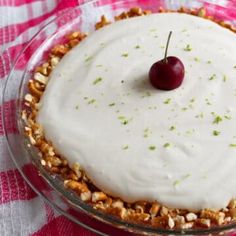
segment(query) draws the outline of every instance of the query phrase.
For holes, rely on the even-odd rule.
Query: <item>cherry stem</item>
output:
[[[166,47],[165,51],[165,55],[164,59],[165,63],[168,63],[167,56],[169,45],[172,33],[172,31],[170,31],[168,38]]]

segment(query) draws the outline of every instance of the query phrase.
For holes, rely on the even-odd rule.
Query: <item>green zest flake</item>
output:
[[[93,81],[93,85],[95,85],[99,83],[104,79],[100,77],[99,77]]]
[[[124,125],[127,125],[129,121],[127,120],[126,120],[122,121],[123,126]]]
[[[156,32],[158,30],[154,28],[149,30],[151,31],[149,32]]]
[[[126,119],[125,116],[119,116],[118,118],[119,120],[123,120]]]
[[[88,104],[92,104],[96,102],[96,100],[94,99],[92,99],[88,101]]]
[[[206,62],[209,64],[211,64],[213,62],[209,60],[209,61]]]
[[[169,104],[171,102],[171,98],[166,99],[163,103],[165,104]]]
[[[205,100],[207,105],[212,105],[207,97]]]
[[[84,97],[84,100],[87,100],[88,98],[89,97]]]
[[[129,147],[130,146],[126,145],[122,147],[123,150],[127,150]]]
[[[76,105],[75,108],[77,111],[79,109],[79,105]]]
[[[152,145],[150,147],[149,145],[149,150],[154,151],[156,148],[156,146]]]
[[[127,120],[125,116],[119,116],[118,119],[121,120],[121,124],[126,125],[128,124],[130,120],[131,120],[133,119],[128,120],[128,118]]]
[[[152,133],[149,128],[147,128],[144,130],[144,134],[143,137],[148,138],[151,133]]]
[[[97,67],[102,67],[102,64],[98,64],[98,65],[95,66]]]
[[[110,107],[115,106],[115,103],[110,103],[109,105]]]
[[[175,130],[176,129],[175,126],[172,126],[168,129],[171,131]]]
[[[141,48],[140,45],[136,45],[135,48],[136,49],[140,49]]]
[[[200,59],[196,57],[195,56],[194,61],[199,62],[200,60]]]
[[[184,49],[184,51],[192,51],[192,47],[188,44]]]
[[[181,182],[185,180],[191,176],[190,174],[187,174],[185,175],[180,179],[173,182],[173,185],[176,186],[180,184]]]
[[[190,101],[190,103],[194,103],[195,102],[195,98],[192,98]]]
[[[209,80],[213,80],[216,79],[216,74],[212,75],[209,79]]]
[[[123,52],[122,57],[128,57],[129,54],[128,53],[124,53]]]
[[[226,82],[227,80],[227,76],[225,74],[223,77],[223,81]]]
[[[184,180],[190,177],[192,175],[188,174],[185,174],[187,175],[183,176],[182,180]]]
[[[175,186],[179,185],[181,181],[179,180],[177,180],[173,182],[174,187]]]
[[[166,148],[170,146],[170,143],[166,143],[162,146]]]
[[[236,65],[235,64],[234,69],[236,69]]]
[[[216,116],[213,122],[213,124],[220,124],[218,123],[222,122],[222,118],[220,116]]]
[[[86,58],[85,61],[86,62],[90,61],[90,60],[94,57],[90,56]]]
[[[146,91],[142,97],[143,98],[152,96],[150,95],[152,94],[148,91]]]
[[[215,136],[217,136],[221,133],[219,131],[215,130],[214,129],[213,134]]]
[[[231,144],[228,146],[233,147],[235,148],[236,146],[236,144]]]
[[[228,120],[231,120],[233,118],[230,116],[225,115],[224,118]]]
[[[188,109],[187,107],[184,107],[180,110],[185,111],[189,110]]]
[[[194,117],[198,118],[204,118],[204,114],[202,113],[201,113],[198,115]]]

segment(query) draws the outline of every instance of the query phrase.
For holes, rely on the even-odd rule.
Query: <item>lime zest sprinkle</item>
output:
[[[221,132],[216,130],[214,130],[213,133],[214,136],[218,136]]]
[[[225,115],[224,118],[228,120],[231,120],[233,118],[231,116]]]
[[[124,53],[120,56],[124,57],[128,57],[129,54],[128,53]]]
[[[218,124],[224,120],[219,116],[216,116],[213,122],[213,124]]]
[[[163,103],[165,104],[169,104],[171,102],[171,98],[166,99]]]
[[[213,74],[209,79],[209,80],[213,80],[216,79],[216,74]]]
[[[185,180],[191,176],[190,174],[187,174],[185,175],[180,179],[173,182],[173,186],[175,187],[180,184],[181,184],[181,182]]]
[[[223,82],[226,82],[228,78],[227,77],[225,74],[223,77]]]
[[[170,147],[170,143],[166,143],[162,146],[165,148]]]
[[[93,82],[93,85],[95,85],[101,82],[103,79],[102,77],[100,77],[96,78]]]
[[[122,147],[123,150],[127,150],[129,147],[130,146],[126,145]]]
[[[228,146],[232,147],[236,147],[236,144],[231,144]]]
[[[135,48],[136,49],[140,49],[141,48],[140,45],[136,45]]]
[[[109,105],[110,107],[115,106],[115,103],[110,103]]]
[[[190,44],[188,44],[184,49],[184,51],[192,51],[192,48]]]
[[[149,148],[149,150],[154,151],[156,148],[156,146],[154,145],[150,145]]]
[[[92,99],[88,101],[88,104],[92,104],[96,102],[96,100],[94,99]]]
[[[93,57],[92,56],[88,56],[85,60],[85,62],[87,62],[91,60],[92,60]]]
[[[175,126],[172,126],[168,129],[171,131],[175,130],[176,129]]]

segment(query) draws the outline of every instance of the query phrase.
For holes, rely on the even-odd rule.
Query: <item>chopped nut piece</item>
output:
[[[174,228],[175,224],[174,220],[170,217],[168,217],[168,225],[171,229]]]
[[[64,186],[68,188],[70,188],[80,194],[84,192],[88,192],[89,191],[87,185],[85,183],[81,183],[73,180],[65,180],[64,182]]]
[[[168,215],[169,211],[168,208],[167,208],[163,206],[162,206],[160,211],[160,215],[163,216]]]
[[[193,221],[197,219],[199,217],[195,214],[193,213],[189,213],[185,216],[187,221],[190,222],[188,221]]]
[[[96,24],[95,26],[96,30],[101,28],[105,26],[106,25],[110,24],[111,22],[107,20],[105,16],[103,15],[102,14],[100,22],[96,23]]]
[[[59,57],[52,57],[50,63],[51,61],[51,65],[53,68],[59,63],[60,59]]]
[[[33,101],[33,96],[30,94],[26,94],[25,96],[25,100],[30,103]]]
[[[75,163],[72,167],[72,169],[76,174],[79,180],[82,176],[81,169],[81,168],[79,164],[80,163]]]
[[[103,201],[107,199],[107,195],[105,193],[101,192],[94,192],[92,195],[92,202],[94,202]]]
[[[35,97],[40,98],[41,97],[43,92],[38,89],[37,87],[36,89],[35,83],[34,85],[33,81],[29,81],[28,87],[33,96],[37,96]]]
[[[232,208],[236,208],[236,199],[232,199],[229,204],[228,207],[232,209]]]
[[[201,218],[203,219],[198,219],[196,220],[196,224],[200,226],[200,227],[204,227],[209,228],[211,225],[211,220],[209,219],[205,219]]]
[[[181,225],[185,224],[185,220],[184,216],[176,215],[178,216],[174,217],[175,222],[177,227],[181,227]]]
[[[151,207],[149,212],[152,218],[156,216],[158,213],[161,207],[158,203],[153,203]]]
[[[111,206],[115,208],[123,208],[124,206],[124,205],[123,201],[119,200],[115,201],[114,201]]]
[[[167,227],[168,223],[168,216],[166,215],[164,216],[162,216],[156,217],[151,220],[151,224],[155,227],[158,227],[163,228]]]
[[[221,225],[224,221],[225,214],[222,212],[216,212],[212,210],[206,209],[207,210],[202,210],[201,213],[200,217],[203,218],[209,219],[215,223],[219,225]]]
[[[52,54],[56,56],[61,57],[65,55],[69,50],[69,48],[65,45],[56,45],[52,50]]]
[[[188,223],[181,224],[180,227],[182,229],[190,229],[194,226],[194,222],[186,222]]]
[[[231,218],[235,220],[236,218],[236,208],[233,208],[229,210],[230,216],[233,217]]]
[[[92,194],[89,190],[88,192],[82,192],[80,195],[81,200],[85,202],[88,201],[90,201],[92,196]]]
[[[133,213],[128,214],[128,219],[132,221],[136,221],[145,222],[149,220],[150,216],[149,214],[145,213],[135,213],[131,212]]]
[[[198,16],[204,18],[206,15],[206,9],[204,8],[200,8],[200,10],[198,12]]]
[[[34,79],[38,82],[44,85],[46,85],[48,81],[48,77],[44,76],[44,75],[38,72],[34,74]]]
[[[109,208],[107,209],[107,213],[120,217],[121,219],[125,219],[127,216],[127,211],[124,207],[122,208],[114,207],[116,208]]]

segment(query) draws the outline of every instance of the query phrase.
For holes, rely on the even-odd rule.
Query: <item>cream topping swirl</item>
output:
[[[58,152],[67,158],[70,164],[79,163],[96,186],[105,192],[129,202],[140,200],[157,201],[170,207],[193,209],[213,208],[218,209],[226,206],[231,199],[236,197],[236,67],[236,38],[235,34],[213,22],[198,17],[176,13],[163,13],[123,20],[112,24],[90,34],[83,42],[68,53],[53,71],[43,97],[37,119],[44,129],[46,138],[51,141]],[[184,82],[180,88],[170,91],[161,91],[153,88],[148,81],[148,71],[153,63],[163,58],[168,32],[173,31],[172,41],[169,50],[169,55],[179,57],[184,63],[186,70]]]

